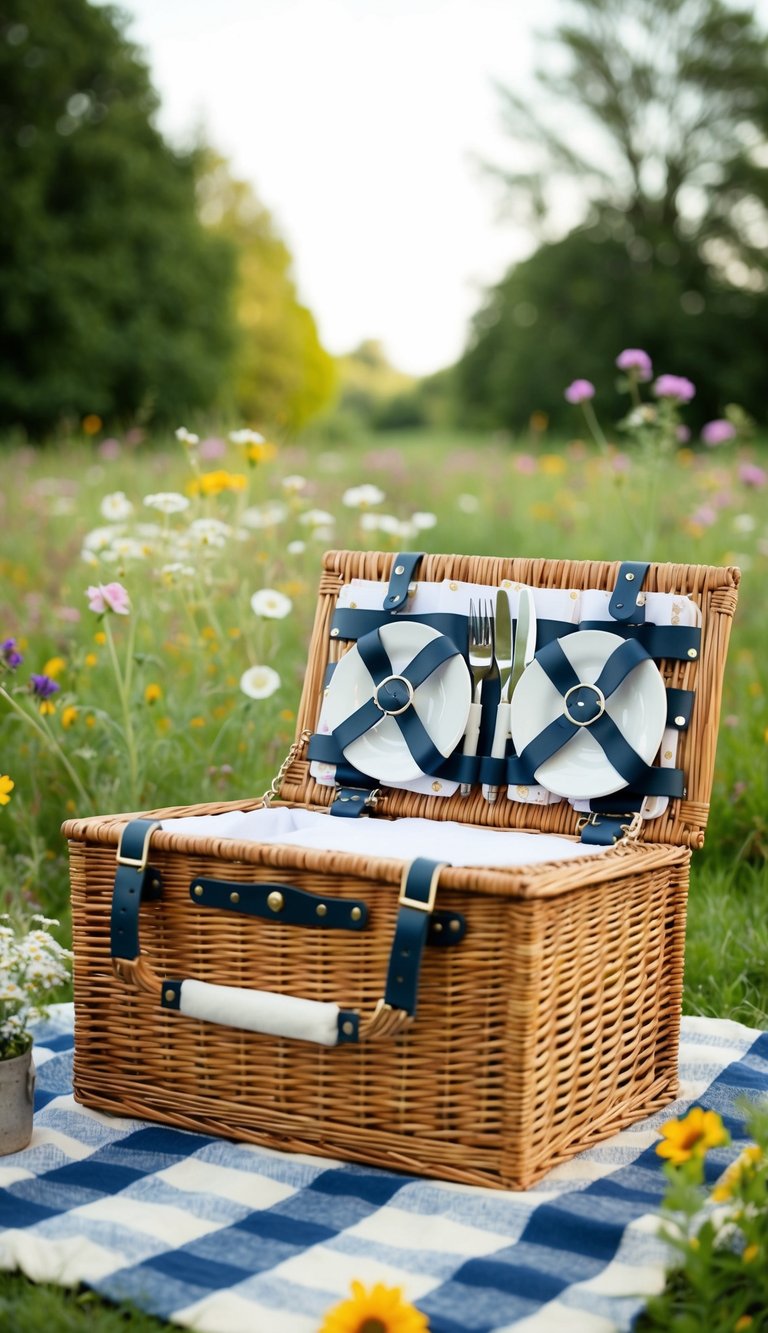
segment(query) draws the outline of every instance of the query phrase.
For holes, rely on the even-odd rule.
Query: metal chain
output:
[[[265,806],[269,806],[272,800],[279,795],[281,785],[284,777],[289,767],[305,747],[312,733],[309,729],[304,729],[291,746],[278,771],[270,785],[261,798]]]

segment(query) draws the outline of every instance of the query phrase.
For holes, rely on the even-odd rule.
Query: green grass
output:
[[[764,445],[686,454],[669,463],[652,507],[641,468],[621,472],[583,445],[560,442],[512,445],[486,436],[436,432],[391,434],[336,447],[310,440],[281,448],[275,461],[249,471],[235,449],[203,466],[246,475],[248,488],[196,501],[200,511],[238,526],[244,508],[285,497],[281,479],[300,472],[308,483],[277,526],[249,529],[243,542],[228,536],[224,547],[194,552],[195,577],[187,587],[170,588],[157,572],[163,561],[155,553],[90,568],[79,557],[84,535],[106,522],[99,510],[104,496],[122,490],[135,503],[137,522],[156,517],[140,503],[146,493],[184,489],[192,474],[182,448],[171,439],[108,459],[80,441],[38,453],[28,449],[0,452],[0,641],[15,636],[23,646],[25,665],[5,683],[24,688],[16,700],[36,722],[41,720],[26,690],[29,671],[40,672],[51,658],[63,658],[56,712],[41,721],[50,733],[47,744],[0,701],[0,770],[16,782],[10,803],[0,810],[0,878],[29,903],[61,918],[64,937],[68,934],[68,874],[58,826],[66,815],[251,796],[265,788],[292,740],[323,549],[338,546],[576,558],[634,558],[646,524],[654,526],[653,558],[687,563],[740,564],[744,575],[727,668],[717,769],[706,848],[694,857],[689,913],[684,1012],[730,1017],[757,1027],[768,1023],[768,896],[766,788],[768,656],[762,592],[768,571],[768,492],[740,481],[739,464],[763,459]],[[60,1293],[0,1274],[0,1328],[10,1330],[98,1328],[153,1329],[157,1324],[138,1315],[135,1322],[87,1298]],[[85,587],[113,578],[131,592],[136,630],[127,728],[107,646],[94,640],[101,626],[85,604]],[[387,494],[379,509],[404,521],[417,511],[434,512],[437,525],[414,534],[368,533],[340,499],[345,487],[372,482]],[[251,593],[266,585],[287,591],[295,606],[285,621],[258,621],[248,606]],[[254,661],[280,670],[281,690],[263,702],[245,698],[237,682]],[[309,506],[331,512],[334,530],[315,539],[300,518]],[[111,617],[118,660],[125,664],[129,623]],[[711,524],[691,520],[707,504],[715,515]],[[160,684],[161,699],[148,704],[145,689]],[[69,728],[62,725],[68,707],[78,709]],[[302,540],[307,549],[291,554],[288,544]],[[183,528],[186,518],[170,518],[169,527]]]

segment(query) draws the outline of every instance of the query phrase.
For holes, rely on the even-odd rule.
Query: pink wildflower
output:
[[[652,362],[647,352],[638,348],[629,348],[623,350],[617,358],[615,363],[617,368],[631,375],[634,373],[634,377],[641,381],[650,380],[652,372]]]
[[[732,423],[725,419],[714,419],[703,426],[701,433],[701,439],[706,446],[713,447],[725,443],[735,438],[737,432]]]
[[[572,404],[577,405],[591,399],[595,396],[595,387],[591,382],[585,379],[576,379],[565,389],[564,394],[567,401]]]
[[[665,374],[658,377],[653,386],[653,391],[657,397],[674,399],[682,403],[691,401],[695,395],[695,387],[691,381],[683,377],[670,374]]]
[[[757,464],[746,462],[741,464],[738,470],[738,478],[744,485],[756,488],[761,488],[765,486],[768,481],[768,472]]]
[[[89,609],[99,614],[110,612],[120,615],[128,615],[130,611],[130,599],[127,591],[121,584],[115,582],[104,585],[102,584],[89,586],[86,593],[88,600]]]
[[[516,456],[514,465],[517,471],[524,475],[531,475],[535,473],[537,469],[537,463],[535,457],[526,453],[521,453]]]

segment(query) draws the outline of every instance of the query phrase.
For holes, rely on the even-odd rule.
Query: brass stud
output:
[[[152,889],[156,891],[161,888],[161,883],[159,879],[153,879],[151,884]]]
[[[327,914],[327,906],[323,903],[319,903],[316,908],[316,915],[319,917],[325,917]]]
[[[398,576],[402,575],[405,571],[404,565],[400,564],[395,567],[394,572]]]
[[[230,903],[237,904],[240,900],[240,896],[238,892],[235,891],[230,894]]]
[[[339,633],[339,629],[337,628],[333,628],[330,632],[330,637],[338,637]]]
[[[627,572],[625,576],[627,581],[634,581],[636,575],[632,572]]]
[[[201,884],[195,884],[193,891],[196,897],[201,897],[204,891]]]
[[[686,720],[684,716],[676,716],[674,720],[675,724],[680,727],[684,726]]]
[[[284,898],[281,892],[275,890],[268,895],[267,902],[268,907],[274,912],[278,912],[281,911],[284,905]]]
[[[689,658],[694,659],[698,657],[698,651],[694,648],[689,649],[687,654]]]
[[[354,906],[351,911],[351,919],[354,921],[359,921],[362,916],[362,911],[360,907]]]
[[[461,927],[461,922],[457,919],[452,919],[449,927],[452,932],[457,933]]]
[[[350,1021],[345,1021],[342,1026],[342,1030],[345,1035],[350,1036],[354,1034],[354,1024]]]
[[[433,929],[434,933],[442,933],[443,929],[443,924],[439,921],[433,921]]]
[[[171,989],[167,989],[164,993],[164,997],[167,1002],[173,1002],[176,998],[176,992]]]

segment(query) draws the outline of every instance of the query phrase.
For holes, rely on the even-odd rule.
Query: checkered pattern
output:
[[[347,1294],[351,1278],[397,1286],[429,1317],[433,1333],[546,1333],[601,1333],[628,1328],[648,1293],[660,1288],[665,1252],[656,1235],[655,1212],[665,1184],[654,1149],[661,1121],[684,1113],[692,1102],[722,1113],[735,1142],[707,1158],[713,1181],[744,1144],[741,1098],[764,1098],[768,1089],[768,1035],[725,1021],[684,1019],[681,1054],[682,1098],[674,1106],[570,1161],[524,1194],[427,1181],[382,1170],[281,1153],[90,1111],[74,1103],[71,1088],[72,1012],[61,1005],[37,1035],[37,1111],[33,1141],[26,1151],[0,1159],[0,1266],[21,1269],[34,1280],[64,1284],[85,1283],[113,1301],[126,1300],[171,1322],[210,1333],[316,1333],[324,1312]]]

